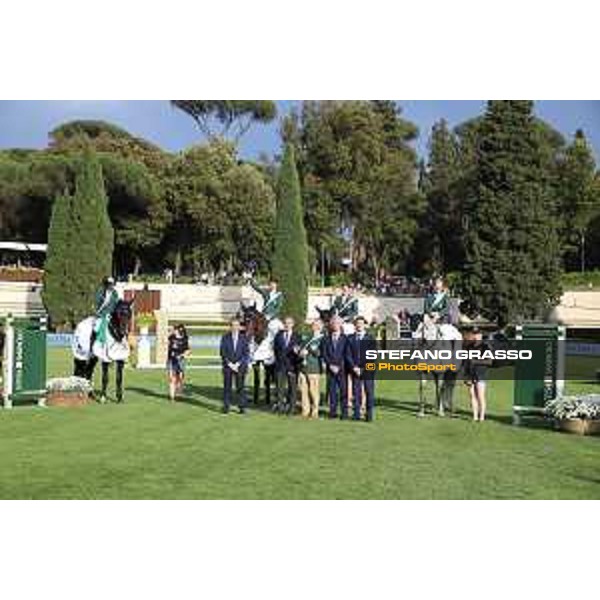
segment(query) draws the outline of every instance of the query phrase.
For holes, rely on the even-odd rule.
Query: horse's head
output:
[[[427,315],[423,315],[419,323],[413,331],[413,338],[423,343],[428,342],[433,342],[441,340],[442,338],[440,327],[436,322]]]
[[[261,339],[265,334],[267,326],[267,322],[265,317],[258,309],[255,302],[251,304],[241,304],[239,313],[238,313],[242,326],[248,337],[253,337]]]
[[[115,308],[111,314],[109,327],[114,338],[118,341],[120,341],[128,335],[132,317],[132,301],[119,300]]]
[[[423,315],[419,313],[412,313],[414,314],[410,314],[408,319],[409,323],[410,330],[413,332],[416,332],[423,320]]]
[[[240,303],[240,308],[237,314],[243,328],[247,330],[247,329],[256,319],[259,312],[256,306],[256,302],[249,304]]]
[[[328,326],[330,322],[335,315],[335,310],[328,308],[321,308],[317,306],[316,309],[319,314],[319,317],[325,326]]]

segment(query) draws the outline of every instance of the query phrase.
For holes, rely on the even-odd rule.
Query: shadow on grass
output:
[[[571,476],[571,478],[580,481],[588,483],[596,484],[596,485],[600,484],[600,478],[594,477],[590,477],[588,476],[575,474]]]
[[[221,413],[223,404],[223,388],[218,386],[202,386],[189,383],[185,385],[185,395],[178,397],[177,402],[181,404],[186,404],[200,408],[212,412]],[[130,386],[127,391],[138,393],[144,396],[155,398],[162,400],[167,400],[167,395],[164,393],[158,393],[150,388]],[[251,402],[251,395],[247,389],[248,410],[256,410],[266,412],[271,412],[270,405],[261,404],[257,405]],[[236,398],[234,392],[234,407]]]
[[[211,412],[220,413],[222,409],[223,391],[222,386],[186,384],[184,396],[177,398],[179,403],[197,407]],[[395,400],[385,397],[381,397],[376,399],[376,411],[405,414],[416,418],[420,408],[417,400]],[[524,417],[521,427],[528,429],[550,429],[551,425],[543,419]],[[128,387],[127,390],[149,397],[166,400],[166,394],[161,394],[149,388],[135,387]],[[248,410],[271,413],[271,406],[264,403],[253,404],[251,389],[247,389],[248,405]],[[487,413],[487,420],[514,427],[512,415]],[[471,420],[471,411],[458,408],[453,411],[453,418],[461,420]],[[321,416],[326,416],[327,405],[325,400],[322,396],[320,411]],[[432,403],[428,403],[427,416],[437,416],[437,412],[434,408]]]
[[[393,400],[385,397],[377,399],[377,406],[384,411],[404,413],[415,417],[419,414],[420,406],[418,400],[411,401]],[[508,415],[496,414],[488,412],[486,416],[487,420],[499,423],[505,425],[513,425],[512,415]],[[456,408],[452,414],[453,418],[467,420],[471,420],[472,416],[471,411],[459,408]],[[437,416],[437,410],[430,400],[427,405],[426,412],[427,416]],[[532,421],[523,425],[536,428],[542,428],[549,426],[545,423],[536,423]]]

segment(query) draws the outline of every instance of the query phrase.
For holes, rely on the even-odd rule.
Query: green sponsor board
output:
[[[3,380],[4,405],[9,408],[13,402],[21,400],[41,398],[45,395],[46,379],[46,318],[18,318],[7,317],[4,326]]]
[[[528,349],[532,351],[533,359],[528,361],[517,361],[515,368],[515,381],[513,411],[514,421],[518,424],[521,416],[528,414],[542,414],[546,402],[561,395],[564,385],[565,328],[561,326],[548,324],[528,324],[516,327],[516,339],[520,340],[519,349]]]

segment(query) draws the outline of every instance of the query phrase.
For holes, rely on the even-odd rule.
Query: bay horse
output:
[[[116,367],[116,399],[118,403],[123,403],[123,376],[125,361],[129,358],[130,350],[128,339],[132,316],[132,301],[119,300],[109,318],[106,337],[104,342],[92,338],[94,334],[95,317],[89,316],[78,324],[73,335],[72,348],[74,363],[74,375],[91,381],[96,365],[100,360],[102,369],[102,388],[100,402],[105,403],[107,396],[110,364],[114,362]]]
[[[258,405],[261,382],[261,365],[264,372],[265,402],[269,406],[271,402],[271,388],[275,380],[275,359],[273,345],[275,335],[282,327],[282,322],[278,319],[267,320],[263,313],[258,310],[256,303],[246,305],[242,304],[238,313],[238,317],[249,341],[251,359],[253,371],[253,402]]]
[[[326,331],[329,331],[330,325],[333,318],[338,316],[338,311],[334,308],[322,308],[317,306],[316,309],[319,315],[319,318],[322,322]],[[354,333],[354,325],[352,322],[343,320],[342,330],[345,335],[349,335]]]

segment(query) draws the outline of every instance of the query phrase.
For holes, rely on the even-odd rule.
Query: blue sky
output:
[[[198,142],[201,138],[190,118],[170,106],[168,101],[0,101],[0,148],[42,148],[46,146],[48,132],[60,124],[75,119],[98,119],[112,122],[171,151],[180,150]],[[578,127],[584,130],[594,148],[596,157],[600,159],[600,101],[537,101],[536,112],[569,138]],[[444,118],[453,126],[482,112],[485,101],[400,101],[405,117],[416,123],[421,131],[415,146],[421,155],[425,153],[431,127],[435,121]],[[243,139],[241,149],[242,155],[250,158],[258,156],[262,152],[272,154],[279,151],[278,124],[266,126],[257,126]],[[287,111],[296,101],[279,101],[280,113]]]

